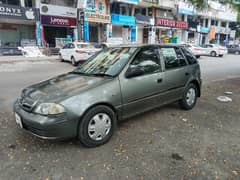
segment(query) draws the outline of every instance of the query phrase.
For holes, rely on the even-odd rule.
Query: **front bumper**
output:
[[[65,139],[75,137],[77,136],[77,131],[78,121],[72,117],[68,117],[66,113],[65,114],[50,116],[45,116],[26,111],[21,108],[19,103],[17,100],[14,104],[14,112],[21,118],[22,128],[27,131],[36,136],[43,139]]]

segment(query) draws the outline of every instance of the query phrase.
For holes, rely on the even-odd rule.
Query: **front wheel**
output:
[[[84,115],[81,122],[79,126],[78,138],[82,144],[88,147],[94,147],[102,145],[109,141],[113,134],[116,127],[116,122],[117,122],[115,113],[112,109],[106,106],[101,105],[92,108]]]
[[[197,97],[198,91],[196,85],[191,83],[192,84],[189,84],[185,90],[182,98],[179,102],[180,107],[185,110],[189,110],[193,108],[195,105],[197,101]]]

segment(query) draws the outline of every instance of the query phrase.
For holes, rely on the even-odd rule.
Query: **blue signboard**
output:
[[[115,24],[129,26],[135,26],[136,22],[134,21],[136,21],[134,16],[128,16],[116,14],[112,14],[112,24]]]
[[[140,0],[117,0],[120,2],[128,3],[129,4],[133,4],[137,5],[139,1]],[[151,3],[153,2],[148,2]],[[146,3],[146,0],[145,1]]]
[[[137,36],[137,30],[136,26],[132,26],[131,31],[131,42],[136,42]]]
[[[89,23],[86,21],[84,21],[84,41],[89,41]]]
[[[193,10],[187,9],[180,9],[179,7],[178,12],[180,14],[193,15]]]
[[[41,25],[40,21],[37,21],[36,24],[36,35],[37,45],[40,46],[41,46]]]
[[[203,33],[209,33],[209,28],[205,27],[201,27],[200,32]]]

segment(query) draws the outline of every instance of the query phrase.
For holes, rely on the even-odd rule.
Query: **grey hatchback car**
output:
[[[163,105],[179,101],[180,106],[186,110],[190,110],[195,106],[197,99],[201,94],[201,76],[199,64],[194,55],[182,46],[174,45],[141,45],[137,46],[132,45],[126,46],[108,48],[99,52],[83,64],[71,72],[61,75],[28,87],[23,90],[21,95],[14,104],[15,119],[18,126],[39,137],[45,139],[63,139],[77,137],[86,147],[94,147],[106,143],[112,136],[116,127],[117,122],[135,115]]]

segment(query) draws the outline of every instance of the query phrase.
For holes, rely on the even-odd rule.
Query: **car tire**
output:
[[[117,120],[116,115],[112,109],[108,107],[103,105],[99,105],[99,106],[94,107],[87,111],[85,115],[83,117],[79,125],[78,132],[78,138],[83,145],[87,147],[96,147],[104,144],[108,142],[112,136],[116,128],[117,124]]]
[[[72,55],[71,60],[71,62],[73,66],[77,66],[77,63],[74,57]]]
[[[218,54],[214,51],[213,51],[209,54],[213,57],[216,57],[217,55]]]
[[[219,55],[219,57],[223,57],[223,55]]]
[[[181,100],[179,100],[179,104],[182,109],[187,110],[191,110],[195,105],[197,101],[198,91],[198,90],[195,84],[192,83],[188,85],[183,94],[183,96]]]
[[[61,62],[64,62],[64,59],[63,59],[61,54],[59,54],[59,58]]]

